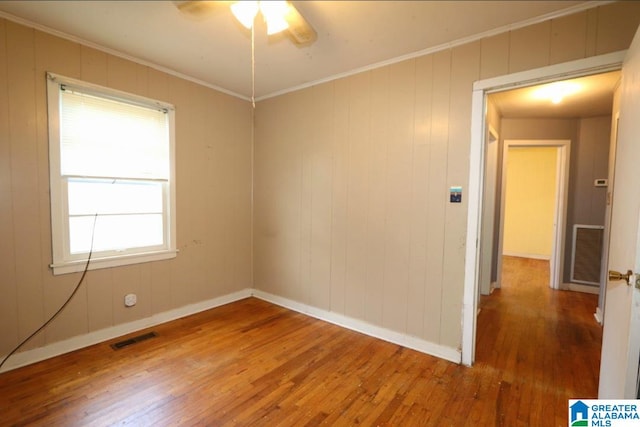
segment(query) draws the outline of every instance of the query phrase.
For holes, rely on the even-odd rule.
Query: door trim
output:
[[[497,182],[497,176],[498,164],[500,156],[499,149],[499,134],[491,124],[487,124],[487,132],[485,135],[485,145],[483,149],[485,154],[485,165],[483,195],[483,212],[480,226],[482,231],[490,233],[489,237],[479,242],[480,258],[479,276],[480,283],[478,287],[478,291],[479,295],[489,295],[495,288],[499,287],[497,280],[493,280],[494,260],[494,248],[497,241],[495,238],[497,230],[494,225],[496,212],[495,204],[497,191],[500,191]],[[493,155],[494,168],[492,177],[486,167],[489,161],[487,154],[491,152]],[[493,192],[492,197],[493,205],[485,205],[484,203],[489,196],[488,193]]]
[[[462,364],[472,366],[475,356],[477,295],[479,263],[479,250],[482,203],[482,192],[484,177],[484,142],[486,106],[486,97],[488,93],[552,81],[617,70],[621,68],[626,52],[625,50],[587,58],[483,80],[474,83],[472,95],[471,131],[468,196],[468,206],[462,317]]]
[[[555,185],[556,197],[554,208],[554,224],[552,250],[550,258],[550,269],[549,286],[554,289],[560,289],[563,275],[563,256],[565,252],[566,220],[570,160],[570,140],[504,140],[502,163],[501,201],[500,212],[497,270],[498,278],[496,287],[501,287],[502,280],[502,259],[504,235],[505,198],[507,181],[506,166],[508,159],[508,152],[510,147],[553,147],[558,148],[556,164],[556,181]]]
[[[594,315],[599,324],[604,325],[604,315],[606,300],[606,290],[608,279],[608,267],[609,253],[613,192],[615,184],[615,169],[617,148],[619,119],[620,115],[619,108],[619,99],[617,105],[615,94],[614,99],[612,125],[610,137],[610,142],[608,172],[607,200],[606,205],[604,223],[603,246],[603,251],[601,263],[601,276],[600,281],[598,306]],[[616,92],[620,90],[618,85]]]

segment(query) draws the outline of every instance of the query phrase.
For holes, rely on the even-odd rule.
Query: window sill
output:
[[[117,256],[113,257],[91,258],[88,268],[88,270],[92,270],[143,263],[147,262],[163,260],[175,258],[177,254],[177,250],[167,250],[165,251],[149,252],[145,253]],[[84,271],[87,265],[87,260],[79,260],[49,265],[55,275],[59,275]]]

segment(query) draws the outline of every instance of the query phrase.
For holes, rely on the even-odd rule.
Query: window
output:
[[[94,269],[171,258],[176,254],[175,223],[174,108],[170,105],[48,73],[47,80],[49,123],[49,148],[53,267],[54,275],[84,270],[89,254],[91,258],[89,268]]]

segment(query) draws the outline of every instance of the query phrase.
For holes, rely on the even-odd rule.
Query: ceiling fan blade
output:
[[[233,1],[209,1],[187,0],[182,1],[178,0],[174,0],[173,2],[180,11],[192,15],[202,15],[206,14],[223,6],[227,7]]]
[[[317,38],[317,33],[298,11],[292,3],[288,1],[289,7],[287,13],[284,18],[289,25],[287,30],[294,43],[298,45],[308,45],[313,43]]]

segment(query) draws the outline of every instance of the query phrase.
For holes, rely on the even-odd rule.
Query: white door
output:
[[[640,274],[640,107],[640,31],[635,37],[625,59],[622,71],[619,126],[615,173],[615,185],[612,205],[608,269],[623,272],[630,270]],[[606,290],[605,314],[599,389],[598,397],[602,399],[637,398],[638,392],[637,385],[640,356],[640,290],[620,280],[608,280]],[[634,276],[629,282],[635,282]]]

